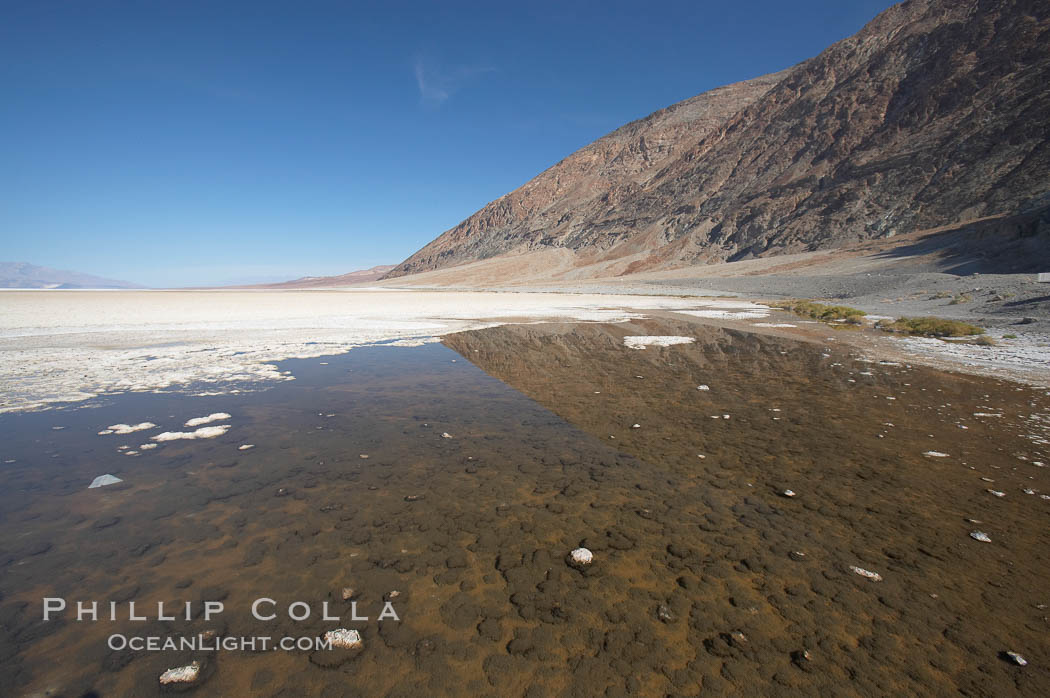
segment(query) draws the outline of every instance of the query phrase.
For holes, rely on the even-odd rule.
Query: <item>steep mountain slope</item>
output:
[[[567,157],[521,187],[491,203],[425,247],[388,274],[388,278],[517,251],[560,245],[589,221],[599,219],[650,184],[659,171],[684,150],[695,146],[707,136],[717,131],[728,118],[763,95],[787,73],[781,72],[718,88],[675,104],[622,127]]]
[[[101,289],[144,288],[143,286],[123,281],[108,279],[78,272],[66,271],[19,262],[0,263],[0,288],[53,289]]]
[[[578,267],[604,262],[604,272],[626,273],[820,248],[1018,211],[1050,190],[1050,13],[1046,0],[912,0],[887,9],[858,33],[787,71],[705,93],[627,126],[581,150],[443,234],[392,271],[387,278],[499,256],[564,247]]]
[[[313,288],[327,288],[345,286],[376,281],[394,269],[394,265],[378,265],[368,269],[358,270],[334,276],[305,277],[284,282],[254,285],[250,288],[294,289]]]

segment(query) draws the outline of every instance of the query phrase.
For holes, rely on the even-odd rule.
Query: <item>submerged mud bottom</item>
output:
[[[615,325],[504,327],[446,337],[446,346],[356,349],[345,355],[284,362],[297,379],[262,393],[209,398],[129,394],[97,408],[0,416],[4,486],[0,492],[0,668],[14,694],[145,696],[180,688],[201,695],[690,695],[727,693],[1048,695],[1046,634],[1048,549],[1047,398],[1041,390],[866,360],[834,349],[673,321],[638,321]],[[109,635],[176,637],[212,633],[217,637],[320,637],[337,627],[360,630],[361,648],[328,650],[114,651],[106,646]],[[216,412],[230,428],[214,438],[157,442],[150,438]],[[118,601],[118,621],[75,621],[77,601],[100,601],[100,618]],[[694,343],[633,349],[623,344],[629,336],[692,336]],[[160,684],[162,672],[196,662],[200,668],[191,684]],[[71,607],[48,623],[41,621],[43,597],[64,597]],[[276,600],[274,620],[253,619],[250,605],[261,596]],[[97,435],[111,424],[157,425],[131,434]],[[591,565],[573,567],[567,555],[580,546],[594,553]],[[285,609],[298,600],[311,608],[310,618],[295,622]],[[203,601],[223,601],[225,612],[205,621]],[[179,611],[177,621],[157,620],[156,602]],[[123,482],[88,490],[102,473]],[[387,600],[401,620],[378,620]],[[127,620],[129,600],[148,621]],[[1006,652],[1019,652],[1029,663],[1019,667]],[[322,620],[324,602],[339,621]],[[992,543],[969,537],[977,529]]]

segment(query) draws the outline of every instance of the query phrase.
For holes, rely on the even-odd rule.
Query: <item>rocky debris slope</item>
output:
[[[629,125],[580,150],[514,192],[499,198],[422,249],[388,274],[388,278],[504,255],[556,248],[571,250],[580,266],[612,261],[618,274],[824,248],[1027,209],[1045,201],[1050,160],[1050,56],[1050,5],[1040,0],[915,0],[890,7],[857,33],[787,71],[705,93]]]

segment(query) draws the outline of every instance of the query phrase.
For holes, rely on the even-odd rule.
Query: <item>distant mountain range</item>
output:
[[[66,271],[19,262],[0,262],[0,288],[51,289],[137,289],[146,287],[133,283],[109,279],[78,272]]]
[[[574,153],[519,188],[495,200],[415,253],[386,276],[391,278],[496,258],[521,258],[521,276],[556,270],[561,278],[603,277],[828,248],[995,216],[1010,216],[1046,206],[1050,181],[1050,3],[1045,0],[912,0],[890,7],[853,36],[836,43],[817,56],[781,72],[709,91],[629,124]]]
[[[381,278],[395,268],[393,265],[379,265],[368,269],[349,272],[345,274],[334,276],[304,277],[289,281],[276,283],[253,285],[252,288],[286,289],[300,289],[338,287],[373,282]]]

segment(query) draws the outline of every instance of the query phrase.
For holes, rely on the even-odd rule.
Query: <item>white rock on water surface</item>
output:
[[[987,534],[981,531],[973,531],[968,535],[975,540],[982,542],[991,543],[991,538]]]
[[[200,672],[201,666],[199,662],[195,661],[190,664],[182,667],[170,668],[160,675],[159,680],[161,684],[188,683],[195,681],[198,677]]]
[[[452,435],[446,432],[443,432],[441,435],[442,438],[449,439],[453,438]]]
[[[353,629],[338,628],[325,633],[324,640],[330,643],[332,647],[342,649],[353,649],[362,646],[363,642],[359,632]]]
[[[1008,651],[1004,653],[1011,661],[1019,666],[1026,666],[1028,663],[1024,657],[1018,653],[1013,651]]]
[[[705,384],[700,384],[702,385],[697,386],[697,390],[700,391],[708,391],[710,390],[709,386]]]
[[[248,450],[254,447],[254,444],[244,444],[240,446],[237,449],[243,451]]]
[[[229,419],[232,418],[230,414],[223,412],[214,413],[207,416],[189,419],[184,426],[191,427],[195,427],[212,422]]]
[[[135,425],[121,424],[110,425],[104,430],[98,432],[99,435],[118,434],[122,435],[149,429],[156,427],[156,424],[149,422],[143,422]]]
[[[192,432],[164,432],[155,436],[151,437],[152,440],[160,442],[184,439],[192,440],[218,437],[224,434],[231,428],[230,425],[219,425],[215,426],[201,427]]]
[[[879,582],[883,579],[880,574],[860,568],[856,566],[849,566],[851,571],[872,581]]]
[[[782,496],[790,498],[796,496],[796,494],[793,490],[789,489],[786,489],[781,492]]]
[[[110,474],[105,474],[96,477],[89,486],[88,489],[102,487],[122,482],[122,480]]]
[[[591,564],[593,560],[593,553],[589,550],[583,547],[572,550],[570,554],[570,558],[573,564],[582,566]]]
[[[928,451],[923,453],[924,456],[941,458],[950,456],[949,454],[941,452],[935,451]]]

